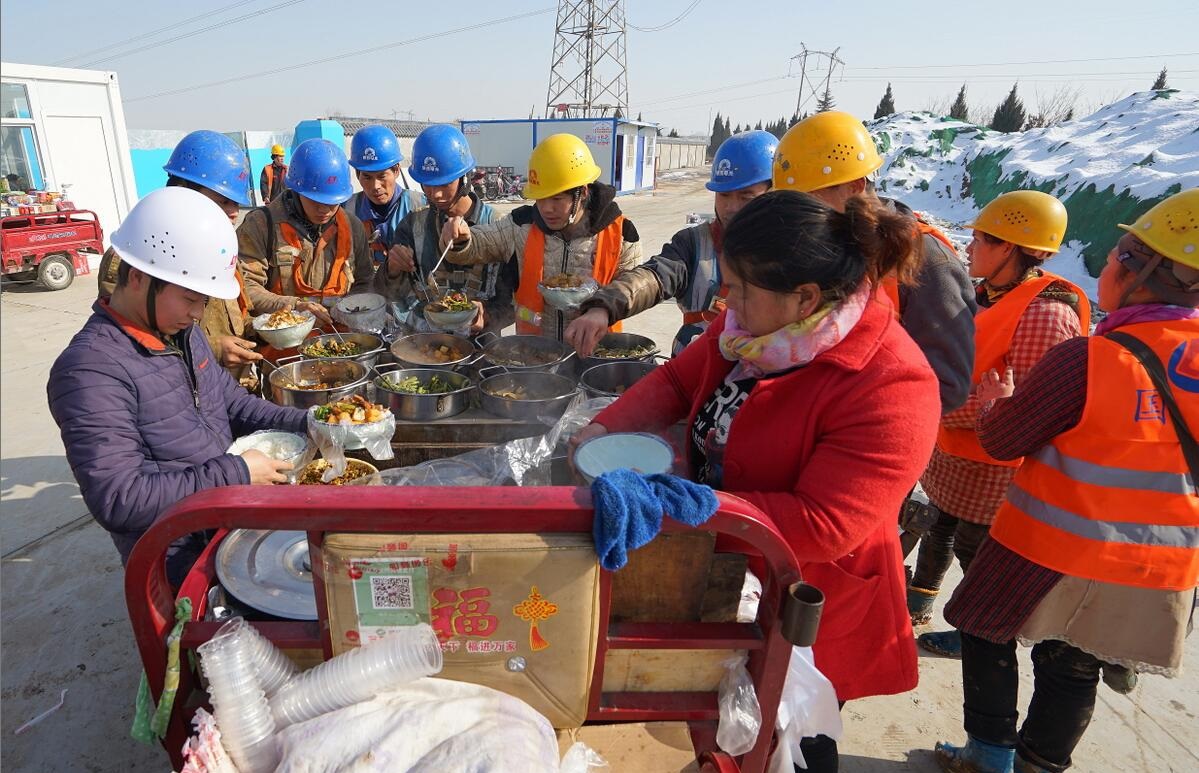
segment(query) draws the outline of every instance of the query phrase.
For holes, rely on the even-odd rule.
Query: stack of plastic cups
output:
[[[442,651],[436,635],[429,625],[421,624],[390,633],[383,639],[358,647],[321,664],[291,680],[276,693],[270,702],[276,725],[279,729],[372,698],[380,693],[416,679],[438,673],[442,667]]]
[[[268,698],[272,696],[298,672],[297,666],[278,648],[255,628],[239,618],[234,618],[221,629],[239,624],[238,633],[248,639],[251,647],[260,687]]]
[[[280,756],[275,737],[275,721],[256,673],[259,667],[255,657],[259,647],[247,632],[248,626],[238,617],[220,628],[215,637],[198,648],[202,668],[209,685],[209,694],[223,745],[241,773],[268,773],[277,767]]]

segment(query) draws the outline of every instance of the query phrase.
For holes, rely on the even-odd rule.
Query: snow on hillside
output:
[[[1178,191],[1199,186],[1199,94],[1170,90],[1139,92],[1082,118],[1051,127],[1007,134],[925,112],[898,114],[866,124],[885,158],[877,183],[881,194],[898,198],[913,207],[960,226],[968,223],[981,207],[1001,193],[1022,188],[1033,188],[1053,194],[1065,202],[1070,218],[1064,249],[1049,265],[1051,269],[1083,282],[1093,292],[1094,280],[1107,252],[1119,236],[1118,222],[1128,223],[1157,202]]]

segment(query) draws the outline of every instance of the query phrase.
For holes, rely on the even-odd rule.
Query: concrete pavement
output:
[[[0,765],[12,771],[166,771],[166,758],[161,749],[141,746],[127,735],[140,668],[126,617],[120,565],[108,536],[88,516],[63,455],[58,433],[46,407],[45,385],[51,363],[87,318],[95,289],[94,276],[83,276],[68,290],[50,294],[35,286],[4,285],[0,297],[0,527],[0,641],[2,713],[0,717]],[[1095,719],[1075,754],[1076,769],[1089,772],[1199,770],[1199,679],[1194,675],[1199,648],[1192,636],[1186,654],[1192,670],[1175,681],[1145,674],[1132,696],[1119,696],[1101,685]],[[908,694],[856,701],[846,706],[841,770],[849,772],[937,771],[930,750],[937,739],[962,742],[960,668],[957,662],[930,656],[921,658],[921,685]],[[689,211],[711,211],[711,195],[702,189],[702,176],[673,176],[656,194],[622,197],[618,202],[638,227],[650,256],[680,227]],[[625,328],[654,337],[666,351],[681,318],[675,306],[664,304],[635,318]],[[61,689],[68,689],[64,707],[18,737],[12,731],[58,701]],[[1021,688],[1025,704],[1031,691],[1031,666],[1023,650]],[[954,573],[946,586],[950,590],[960,577]]]

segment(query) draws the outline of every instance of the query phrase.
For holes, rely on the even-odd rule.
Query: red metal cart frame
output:
[[[687,721],[696,754],[704,770],[763,772],[772,746],[775,718],[792,648],[782,631],[794,632],[797,604],[789,604],[800,578],[796,560],[781,534],[761,511],[742,500],[721,494],[718,511],[701,530],[731,535],[760,557],[763,589],[756,623],[609,623],[599,640],[590,693],[588,722],[645,721]],[[159,700],[166,667],[165,637],[173,625],[175,601],[166,577],[164,557],[172,540],[200,530],[242,528],[307,530],[319,619],[313,622],[259,622],[255,627],[281,647],[321,649],[327,659],[332,653],[321,556],[325,532],[436,533],[591,533],[593,514],[588,489],[576,488],[273,487],[236,486],[200,492],[179,502],[137,542],[125,571],[126,598],[136,641],[155,700]],[[605,658],[608,649],[748,649],[748,669],[754,681],[762,715],[762,729],[754,748],[737,761],[717,749],[714,732],[719,717],[715,692],[601,692]],[[193,599],[193,622],[185,624],[182,647],[193,650],[213,635],[221,623],[201,622],[206,602],[205,591],[214,578],[216,539],[212,542],[179,592]],[[184,706],[198,680],[184,657],[177,699],[163,743],[178,769],[193,710]],[[609,620],[611,573],[600,572],[600,617]],[[692,530],[668,518],[663,521],[663,532],[683,532]]]

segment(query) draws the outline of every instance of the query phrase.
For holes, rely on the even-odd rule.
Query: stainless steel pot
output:
[[[375,371],[380,374],[374,381],[378,396],[386,398],[388,406],[398,420],[426,422],[451,417],[467,410],[474,387],[473,382],[466,376],[450,371],[428,368],[386,370],[380,368]],[[454,391],[435,394],[414,394],[397,391],[388,384],[389,380],[399,380],[414,376],[426,383],[435,376],[454,386]]]
[[[600,363],[584,371],[580,378],[580,385],[587,397],[617,397],[639,380],[658,366],[655,361],[635,361],[619,360]]]
[[[501,373],[487,376],[479,383],[480,403],[482,408],[491,414],[504,418],[523,421],[536,420],[543,416],[560,416],[578,392],[574,381],[568,377],[543,371],[524,371]],[[520,388],[530,399],[516,399],[502,396],[496,393]]]
[[[409,368],[447,370],[453,370],[461,366],[469,364],[479,357],[472,342],[464,337],[446,333],[418,333],[400,338],[391,345],[390,351],[399,364]],[[446,346],[452,350],[451,360],[444,362],[430,362],[429,357],[420,350],[429,346],[436,347]]]
[[[499,366],[511,372],[543,372],[558,373],[563,371],[569,361],[575,354],[574,349],[569,345],[551,338],[535,335],[515,335],[501,337],[485,345],[483,349],[482,360],[484,366]]]
[[[658,346],[653,339],[645,336],[629,333],[608,333],[602,337],[597,346],[612,349],[635,349],[641,347],[647,347],[649,351],[645,354],[637,357],[601,357],[593,355],[585,357],[580,356],[578,366],[581,373],[595,366],[607,363],[622,362],[651,361],[658,353]]]
[[[367,333],[341,333],[339,334],[324,334],[305,341],[299,348],[299,355],[305,359],[315,359],[331,361],[353,360],[360,363],[368,370],[376,365],[381,354],[385,351],[383,339],[378,335]],[[355,343],[359,345],[360,354],[337,357],[318,357],[310,355],[305,352],[309,347],[326,342],[340,342]]]
[[[329,360],[315,359],[294,362],[278,367],[270,374],[269,381],[271,400],[277,404],[305,409],[355,394],[365,395],[367,383],[367,370],[361,363],[347,359],[335,359]],[[287,384],[301,385],[306,383],[336,383],[339,385],[328,389],[312,390],[300,389]]]

